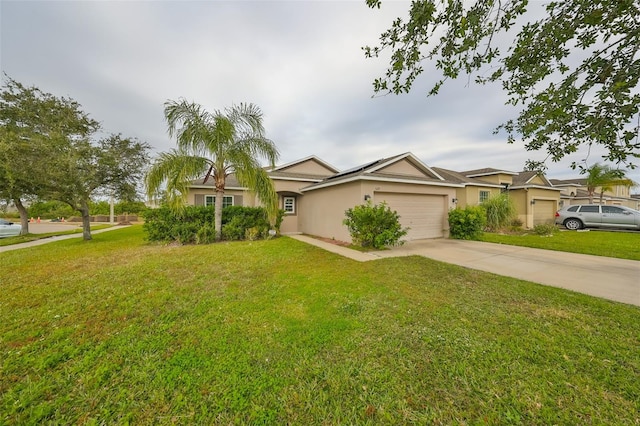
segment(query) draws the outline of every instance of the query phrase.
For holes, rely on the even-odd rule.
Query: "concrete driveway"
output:
[[[360,261],[374,260],[382,258],[417,255],[470,268],[566,289],[624,303],[640,306],[640,261],[627,260],[538,249],[481,242],[444,239],[420,240],[409,242],[402,246],[389,250],[370,253],[362,253],[305,236],[297,235],[292,237]]]

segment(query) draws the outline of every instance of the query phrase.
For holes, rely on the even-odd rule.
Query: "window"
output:
[[[223,208],[234,205],[234,197],[232,196],[223,196]],[[207,195],[205,197],[205,206],[210,207],[215,206],[215,196]]]
[[[583,213],[599,213],[600,206],[596,205],[584,205],[580,208],[580,212]]]
[[[612,214],[623,214],[624,212],[624,210],[618,207],[610,206],[602,206],[602,211],[603,213]]]
[[[579,207],[579,205],[575,205],[577,206],[573,206],[567,209],[568,211],[573,212],[577,212],[577,211]]]
[[[283,204],[284,210],[286,214],[294,214],[295,212],[295,197],[284,197],[283,200]]]
[[[479,202],[482,203],[488,200],[490,196],[490,191],[481,191],[483,190],[479,191]]]

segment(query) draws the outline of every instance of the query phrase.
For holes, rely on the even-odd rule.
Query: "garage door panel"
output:
[[[554,201],[550,200],[535,200],[535,204],[533,206],[533,219],[534,226],[540,224],[550,223],[554,221],[555,217],[555,205]]]
[[[416,239],[433,238],[439,238],[444,236],[443,227],[445,211],[445,197],[441,195],[409,194],[403,193],[390,193],[376,192],[374,195],[376,203],[384,201],[388,204],[391,209],[397,211],[400,217],[401,226],[410,228],[406,238],[410,240]]]

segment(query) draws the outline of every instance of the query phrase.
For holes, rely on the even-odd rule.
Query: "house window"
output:
[[[488,200],[490,196],[490,191],[479,191],[479,202],[482,203]]]
[[[234,205],[234,197],[232,196],[223,196],[223,208]],[[205,198],[205,206],[210,207],[215,206],[215,196],[210,195],[206,195]]]
[[[284,197],[283,200],[283,204],[284,210],[286,214],[294,214],[295,212],[295,197]]]

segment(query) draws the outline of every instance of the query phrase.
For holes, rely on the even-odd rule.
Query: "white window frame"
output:
[[[204,201],[204,205],[208,207],[214,207],[215,205],[215,195],[205,195]],[[232,195],[224,195],[223,198],[223,208],[229,206],[233,206],[234,204],[234,196]],[[228,202],[230,199],[230,203]]]
[[[490,191],[480,190],[479,193],[479,203],[481,204],[489,199],[491,195],[491,193]],[[486,198],[483,199],[483,195],[486,195]]]
[[[296,212],[296,197],[292,197],[286,196],[284,197],[283,198],[283,208],[285,212],[285,214],[295,214]],[[287,210],[287,203],[290,202],[290,206],[291,210]]]

